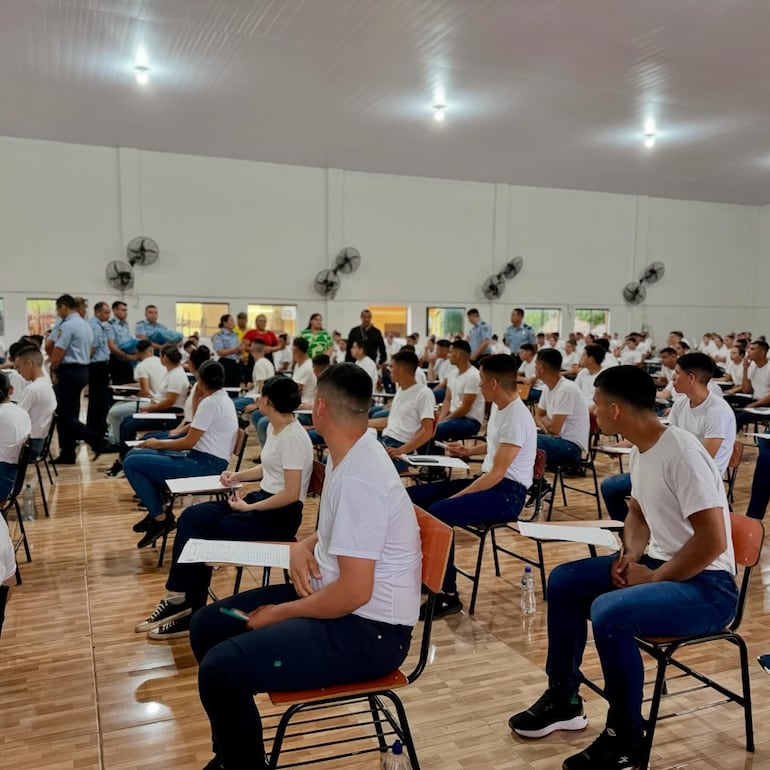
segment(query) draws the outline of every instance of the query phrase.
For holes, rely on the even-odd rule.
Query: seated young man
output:
[[[367,415],[372,396],[371,378],[361,368],[349,363],[327,367],[318,380],[312,420],[330,449],[316,533],[291,547],[290,568],[293,585],[278,584],[243,593],[201,609],[191,619],[191,647],[200,665],[198,690],[211,724],[216,754],[207,770],[266,769],[261,721],[253,696],[256,692],[320,688],[382,677],[396,669],[407,656],[413,627],[418,617],[421,575],[421,542],[414,510],[393,465],[381,445],[367,429]],[[219,612],[223,606],[250,613],[247,623]]]
[[[450,344],[449,360],[453,366],[448,375],[446,395],[441,407],[435,438],[440,441],[455,440],[469,437],[477,433],[480,428],[484,415],[484,399],[481,394],[479,372],[470,362],[470,344],[463,340],[456,340]]]
[[[427,386],[417,383],[415,376],[418,368],[418,359],[415,353],[403,349],[392,356],[391,369],[392,381],[399,386],[387,416],[373,418],[369,420],[369,427],[382,431],[381,442],[399,471],[404,471],[408,467],[404,461],[398,459],[400,455],[413,453],[429,441],[433,435],[435,404],[433,393]]]
[[[524,343],[520,346],[519,355],[521,362],[518,371],[517,382],[530,386],[528,402],[538,402],[542,391],[542,383],[538,378],[535,369],[536,356],[537,350],[535,345],[530,343]]]
[[[580,368],[574,381],[589,409],[589,412],[593,411],[594,402],[593,401],[595,377],[602,371],[602,364],[606,354],[603,347],[592,343],[585,346],[580,359]]]
[[[446,339],[441,339],[436,342],[435,353],[429,364],[427,375],[428,382],[437,383],[433,390],[434,398],[436,403],[440,404],[444,401],[446,390],[448,376],[451,366],[449,361],[450,341]]]
[[[261,392],[262,384],[276,374],[273,363],[266,356],[266,347],[264,342],[260,340],[253,340],[250,344],[250,353],[253,363],[252,371],[247,384],[247,392],[244,396],[233,399],[237,413],[247,415],[256,410],[256,402]]]
[[[650,376],[637,366],[623,366],[604,371],[596,379],[595,414],[604,434],[623,433],[636,447],[631,456],[632,495],[620,554],[574,561],[554,568],[548,583],[548,689],[533,706],[511,717],[508,724],[516,734],[529,738],[542,738],[559,729],[580,730],[588,725],[579,691],[580,667],[587,638],[587,620],[591,619],[595,644],[601,663],[609,707],[606,727],[589,747],[563,761],[563,770],[632,769],[638,767],[644,727],[642,708],[644,670],[636,636],[662,637],[706,633],[723,629],[735,615],[738,595],[727,498],[719,471],[701,443],[693,435],[677,427],[664,427],[655,415],[655,386]]]
[[[744,372],[741,387],[741,393],[752,395],[752,399],[742,399],[738,402],[733,402],[734,406],[757,408],[770,405],[770,361],[768,357],[768,343],[763,340],[753,340],[750,344],[743,362]],[[736,417],[738,430],[756,421],[757,416],[744,411],[736,412]]]
[[[673,383],[679,395],[669,413],[670,424],[688,431],[701,441],[707,452],[714,460],[720,473],[724,476],[731,458],[736,435],[736,424],[734,414],[723,398],[709,390],[709,384],[715,367],[711,358],[702,353],[689,353],[679,359],[674,370]],[[628,472],[605,478],[601,483],[600,489],[610,517],[617,520],[624,520],[628,511],[626,499],[631,493],[631,477]],[[628,446],[633,445],[627,440],[621,444]]]
[[[515,521],[522,510],[527,490],[532,483],[537,444],[535,424],[531,414],[518,395],[516,379],[517,369],[515,360],[510,355],[492,355],[483,359],[480,366],[481,390],[485,399],[492,402],[485,443],[467,447],[458,442],[447,443],[447,451],[450,455],[464,458],[485,454],[481,475],[475,479],[460,479],[409,487],[407,491],[413,501],[449,525],[471,524],[495,521]],[[457,592],[455,567],[452,548],[441,594],[438,594],[434,618],[458,612],[463,608]]]

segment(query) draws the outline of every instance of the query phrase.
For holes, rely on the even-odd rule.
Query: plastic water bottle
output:
[[[381,766],[382,770],[412,770],[412,766],[407,755],[403,753],[403,746],[401,742],[396,740],[391,749],[383,757]]]
[[[536,611],[536,600],[534,586],[534,577],[530,566],[527,565],[524,570],[521,581],[521,607],[522,615],[526,617],[534,615]]]
[[[36,517],[34,493],[31,483],[26,483],[22,500],[22,508],[21,517],[23,521],[33,521]]]

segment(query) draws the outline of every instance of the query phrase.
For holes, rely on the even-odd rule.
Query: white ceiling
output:
[[[756,204],[770,204],[770,0],[0,0],[0,135],[13,136],[379,172]],[[151,84],[144,89],[135,83],[132,69],[138,47],[145,46],[151,70]],[[435,87],[446,92],[447,118],[443,125],[431,120]],[[653,152],[642,147],[643,123],[649,115],[657,120],[658,138]]]

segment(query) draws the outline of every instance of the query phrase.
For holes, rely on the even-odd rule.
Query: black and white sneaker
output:
[[[540,484],[533,484],[529,491],[529,496],[524,507],[529,508],[534,506],[539,499],[544,499],[551,493],[552,489],[550,483],[544,481]]]
[[[633,770],[637,770],[641,762],[640,741],[635,746],[617,736],[612,729],[606,728],[591,745],[579,753],[569,757],[562,763],[562,770]]]
[[[186,601],[181,603],[172,603],[168,599],[164,598],[149,617],[135,626],[135,632],[140,633],[150,631],[164,624],[167,624],[178,619],[191,615],[192,609]]]
[[[148,634],[148,638],[152,640],[161,641],[189,637],[190,633],[190,625],[191,617],[188,615],[172,621],[152,630]]]
[[[583,708],[583,699],[577,694],[570,698],[566,698],[549,688],[543,694],[528,710],[513,715],[509,720],[509,727],[518,735],[529,738],[542,738],[557,730],[581,730],[588,726],[588,721]]]
[[[126,476],[123,472],[123,467],[122,462],[117,458],[113,463],[109,470],[105,472],[105,476],[109,478],[120,478]]]

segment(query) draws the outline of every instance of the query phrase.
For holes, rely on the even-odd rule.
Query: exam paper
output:
[[[216,563],[227,563],[251,566],[277,567],[289,569],[289,546],[288,544],[216,540],[210,540],[191,538],[185,545],[179,559],[179,563],[195,563],[199,562]]]
[[[580,527],[565,525],[547,524],[519,521],[518,525],[519,531],[522,535],[538,539],[567,541],[583,543],[606,547],[613,550],[617,550],[619,546],[617,538],[612,531],[599,527]]]

